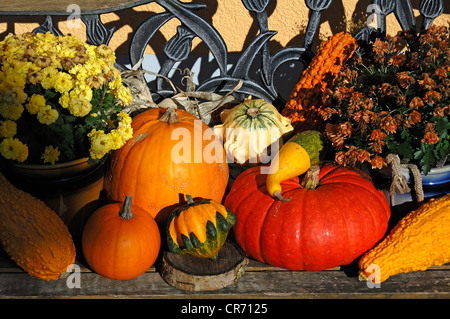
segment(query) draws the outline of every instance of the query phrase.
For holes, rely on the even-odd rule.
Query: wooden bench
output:
[[[251,260],[247,267],[243,276],[234,284],[224,288],[212,291],[191,292],[175,288],[165,282],[154,266],[142,275],[134,279],[126,281],[116,281],[105,278],[93,272],[81,263],[77,262],[80,267],[79,287],[76,287],[76,279],[69,278],[48,282],[32,277],[21,270],[4,255],[0,259],[0,299],[17,298],[63,298],[76,298],[80,299],[93,298],[125,298],[172,299],[186,298],[190,299],[207,298],[250,299],[349,299],[385,298],[394,299],[401,298],[424,299],[422,298],[445,299],[450,298],[450,265],[438,267],[433,267],[424,272],[415,272],[393,276],[388,281],[381,283],[379,288],[368,286],[366,282],[358,280],[354,267],[350,266],[330,269],[318,272],[290,271],[282,269]]]
[[[187,292],[168,285],[161,277],[156,266],[137,278],[127,281],[115,281],[104,278],[89,270],[81,260],[76,261],[80,268],[80,287],[71,287],[76,283],[63,279],[47,283],[25,273],[12,262],[4,252],[0,252],[0,298],[150,298],[154,299],[207,298],[372,298],[450,298],[450,266],[433,267],[427,271],[396,275],[378,287],[369,288],[368,284],[357,279],[355,264],[319,272],[287,271],[251,260],[242,276],[235,284],[215,291]],[[192,41],[192,35],[200,37],[208,46],[217,62],[221,74],[198,85],[198,89],[222,93],[226,86],[242,80],[244,85],[235,93],[237,98],[250,95],[266,99],[276,105],[283,105],[285,97],[279,95],[274,85],[275,71],[284,64],[297,61],[300,69],[306,67],[313,56],[312,45],[320,18],[320,12],[327,9],[331,1],[305,0],[312,13],[303,45],[296,47],[287,47],[273,54],[268,51],[266,44],[275,32],[268,29],[263,15],[256,15],[262,31],[242,54],[242,56],[231,70],[227,69],[227,47],[217,30],[195,13],[205,5],[190,3],[181,4],[174,0],[155,0],[168,11],[148,18],[135,32],[130,47],[130,61],[133,66],[143,57],[145,47],[155,33],[165,22],[174,17],[182,21],[181,31],[174,36],[173,41]],[[101,14],[124,9],[151,2],[152,0],[131,1],[119,0],[101,0],[97,1],[79,0],[81,19],[87,26],[87,41],[93,44],[108,43],[114,30],[107,30],[100,20]],[[0,15],[12,15],[16,16],[39,15],[46,16],[46,21],[34,32],[61,32],[52,24],[52,16],[66,16],[73,13],[66,8],[74,1],[41,0],[37,1],[3,0],[0,4]],[[380,19],[384,22],[385,16],[394,12],[403,28],[416,27],[410,1],[396,1],[400,5],[395,8],[381,8]],[[172,52],[166,49],[167,60],[160,72],[166,76],[175,62],[185,59],[188,52]],[[368,26],[354,36],[363,44],[375,36],[382,35],[386,31],[382,22],[378,31]],[[173,93],[164,88],[162,82],[148,83],[156,100]],[[260,78],[252,78],[249,73],[249,65],[260,62]],[[421,8],[425,23],[430,23],[439,13]],[[403,216],[413,208],[408,206],[393,207],[393,215]]]

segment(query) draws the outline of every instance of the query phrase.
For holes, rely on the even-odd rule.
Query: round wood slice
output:
[[[249,261],[239,247],[230,241],[226,241],[219,252],[218,257],[215,261],[205,258],[201,258],[185,254],[176,254],[166,251],[164,251],[161,268],[161,277],[169,284],[179,289],[189,291],[206,291],[217,290],[233,284],[242,276]]]

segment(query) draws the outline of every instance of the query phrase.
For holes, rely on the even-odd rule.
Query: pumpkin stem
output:
[[[158,120],[165,123],[172,124],[177,122],[181,122],[176,112],[173,108],[169,107],[170,108],[167,108],[165,112],[160,116]]]
[[[254,107],[250,107],[252,108],[247,109],[247,115],[248,115],[254,118],[258,116],[259,114],[260,116],[260,112],[259,108]]]
[[[126,196],[125,199],[123,206],[124,207],[120,210],[119,215],[121,217],[128,220],[134,217],[131,207],[132,200],[132,196]]]
[[[187,194],[186,193],[187,204],[189,205],[193,205],[194,203],[194,201],[191,195]]]
[[[318,165],[314,165],[310,167],[302,181],[302,186],[307,189],[311,190],[316,188],[319,184],[319,178],[320,168]]]
[[[281,201],[286,202],[290,201],[292,197],[286,198],[285,198],[282,196],[280,191],[276,190],[273,194],[273,196],[277,198],[277,199]]]

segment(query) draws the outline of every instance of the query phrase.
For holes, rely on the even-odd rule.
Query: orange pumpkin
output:
[[[131,279],[139,276],[149,269],[154,263],[159,253],[161,245],[161,239],[159,229],[157,224],[151,216],[144,210],[138,207],[131,205],[131,196],[127,196],[124,203],[112,203],[101,207],[92,214],[84,227],[82,235],[82,250],[87,263],[96,273],[110,279],[123,280]]]
[[[134,204],[146,210],[154,217],[158,224],[164,225],[169,215],[180,203],[180,194],[190,194],[194,197],[209,198],[221,203],[228,183],[229,170],[224,149],[220,141],[213,133],[212,129],[196,117],[183,110],[175,110],[171,108],[157,108],[147,110],[134,117],[132,122],[133,136],[124,146],[113,154],[110,167],[105,177],[105,187],[108,198],[112,201],[123,201],[126,194],[132,194]]]

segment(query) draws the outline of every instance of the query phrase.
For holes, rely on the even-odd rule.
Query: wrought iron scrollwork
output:
[[[321,12],[330,6],[332,0],[307,0],[308,4],[313,11],[314,18],[308,22],[309,33],[305,42],[305,47],[290,47],[281,49],[273,55],[269,52],[268,41],[278,32],[269,29],[266,8],[270,0],[242,0],[244,7],[255,14],[260,31],[259,35],[244,49],[239,58],[231,70],[227,71],[227,63],[228,51],[225,43],[216,29],[197,14],[197,11],[203,9],[205,5],[192,3],[187,4],[174,0],[154,0],[167,10],[167,12],[157,14],[144,21],[136,31],[132,39],[130,49],[130,56],[131,64],[135,65],[143,57],[145,48],[155,33],[172,18],[177,18],[182,24],[174,38],[170,39],[164,49],[167,59],[162,66],[160,74],[166,76],[176,63],[187,58],[187,48],[190,48],[192,39],[196,36],[200,37],[207,45],[216,61],[220,72],[218,76],[206,80],[198,85],[198,90],[211,91],[218,93],[228,91],[229,86],[233,86],[237,81],[242,80],[242,86],[235,94],[242,98],[247,95],[257,96],[272,102],[280,99],[274,81],[274,73],[282,64],[295,61],[301,62],[305,68],[314,55],[310,48],[318,26]],[[250,67],[258,60],[261,64],[259,70],[260,78],[256,79],[251,78],[249,74]],[[161,93],[163,80],[156,79],[157,96],[164,96],[165,92]]]
[[[247,10],[251,11],[255,13],[259,28],[261,33],[265,33],[269,32],[268,21],[268,16],[266,10],[269,0],[241,0]],[[270,55],[268,46],[267,42],[263,44],[262,53],[262,77],[265,84],[270,84],[270,73],[269,75]]]
[[[108,29],[106,28],[101,21],[99,15],[81,15],[81,19],[86,26],[87,43],[95,45],[105,44],[108,45],[112,36],[115,31],[115,27]]]
[[[144,21],[137,29],[134,33],[130,45],[130,60],[132,65],[136,65],[143,56],[144,54],[145,48],[151,39],[158,30],[165,24],[175,16],[170,12],[166,12],[151,16]]]
[[[423,0],[420,4],[419,10],[420,12],[424,17],[423,23],[421,29],[424,30],[426,29],[433,23],[434,19],[441,15],[443,12],[443,0]]]
[[[242,0],[243,6],[255,15],[260,32],[241,53],[236,63],[228,70],[229,54],[226,43],[216,28],[197,13],[206,8],[206,4],[192,3],[185,3],[178,0],[149,0],[145,3],[156,2],[167,11],[149,16],[135,31],[130,44],[130,59],[132,67],[137,65],[143,57],[146,46],[150,43],[153,36],[171,19],[178,19],[181,23],[175,36],[168,40],[164,48],[165,59],[158,74],[167,76],[174,67],[176,63],[187,59],[191,53],[193,38],[198,37],[207,45],[217,64],[219,75],[207,79],[198,84],[197,90],[209,91],[218,93],[229,92],[229,86],[234,86],[237,81],[242,81],[242,86],[234,94],[239,100],[248,95],[266,99],[275,104],[283,105],[283,100],[276,85],[275,73],[283,64],[301,63],[304,70],[314,56],[312,45],[320,24],[321,13],[332,5],[332,0],[305,0],[305,4],[311,11],[307,26],[303,45],[285,47],[272,54],[269,49],[268,43],[277,32],[269,28],[267,9],[270,0]],[[362,54],[376,38],[386,36],[386,17],[393,12],[403,30],[416,30],[416,22],[410,0],[367,0],[368,6],[372,5],[377,15],[378,27],[366,26],[354,35],[360,46],[357,53]],[[108,29],[101,23],[99,15],[82,15],[81,19],[85,23],[88,42],[94,44],[108,44],[115,30],[114,28]],[[427,29],[437,17],[443,13],[443,0],[422,0],[419,9],[424,18],[421,29]],[[45,21],[35,32],[51,32],[57,34],[62,34],[53,24],[51,16],[47,16]],[[155,79],[156,86],[152,89],[156,97],[163,97],[174,92],[164,89],[162,78]],[[250,67],[256,67],[258,72],[250,74]]]
[[[35,33],[45,33],[50,32],[53,34],[58,35],[62,35],[62,32],[53,24],[53,20],[52,16],[48,15],[45,18],[45,22],[41,25],[33,30],[32,32]]]
[[[369,46],[374,39],[378,37],[383,38],[386,34],[386,18],[389,14],[394,13],[401,27],[405,31],[411,31],[415,36],[416,32],[416,21],[410,0],[372,0],[372,10],[377,16],[377,27],[376,29],[370,26],[368,26],[360,30],[355,36],[360,46],[357,51],[358,54],[362,54]],[[419,11],[422,15],[424,19],[421,27],[421,31],[428,29],[435,19],[443,13],[443,0],[422,0],[419,7]],[[414,50],[416,37],[411,37],[411,44],[412,50]]]
[[[415,30],[416,28],[416,21],[414,15],[412,6],[410,0],[396,0],[395,3],[395,9],[394,13],[400,25],[403,30]]]
[[[95,45],[105,44],[107,45],[115,31],[115,28],[107,29],[102,23],[98,14],[93,15],[87,14],[89,15],[81,15],[80,18],[86,26],[86,31],[87,43]],[[51,15],[47,15],[43,24],[33,30],[32,32],[37,33],[45,33],[49,32],[56,35],[62,35],[62,32],[55,26],[53,22],[53,18]]]
[[[202,41],[206,44],[217,61],[221,74],[226,74],[227,70],[227,47],[220,33],[210,24],[194,12],[205,7],[203,5],[182,3],[177,0],[154,0],[159,4],[172,13],[179,19],[181,23],[195,34],[202,39]]]
[[[305,0],[307,7],[312,11],[306,30],[304,47],[310,49],[311,49],[312,44],[319,25],[321,12],[324,10],[328,9],[332,2],[332,0]]]
[[[374,0],[373,3],[375,7],[373,9],[376,14],[378,10],[377,23],[377,29],[380,35],[384,36],[386,33],[386,17],[394,11],[396,7],[396,5],[395,1],[391,0]]]

